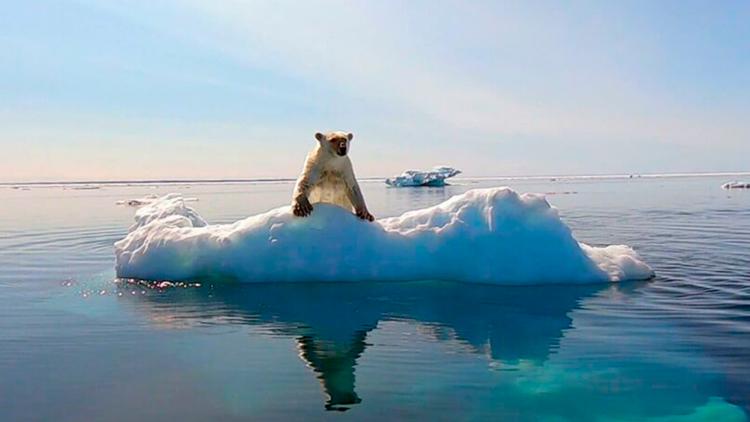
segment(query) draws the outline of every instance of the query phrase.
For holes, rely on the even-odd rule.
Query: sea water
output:
[[[652,281],[632,283],[511,287],[427,280],[385,283],[245,284],[220,279],[200,280],[175,286],[115,281],[113,243],[126,235],[135,209],[115,202],[176,191],[199,201],[189,204],[211,223],[228,223],[290,202],[291,182],[145,184],[72,186],[0,187],[0,420],[222,420],[327,419],[378,420],[404,418],[439,420],[670,421],[747,420],[750,409],[750,190],[721,190],[722,177],[636,178],[605,179],[455,180],[451,186],[436,188],[390,188],[378,180],[361,183],[369,207],[376,217],[394,216],[413,209],[434,205],[469,189],[507,185],[519,192],[545,193],[578,240],[593,245],[628,244],[657,272]]]

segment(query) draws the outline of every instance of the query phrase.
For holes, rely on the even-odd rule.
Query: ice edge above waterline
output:
[[[312,216],[305,218],[294,217],[286,206],[224,225],[210,225],[177,194],[166,195],[137,210],[134,223],[125,238],[115,243],[117,277],[150,280],[188,281],[206,278],[226,277],[245,282],[373,281],[427,280],[431,279],[501,284],[587,283],[650,279],[654,273],[632,248],[622,245],[595,247],[578,242],[552,206],[541,195],[516,193],[508,187],[471,190],[432,207],[407,212],[400,216],[382,219],[370,223],[359,220],[347,210],[328,204],[316,204]]]

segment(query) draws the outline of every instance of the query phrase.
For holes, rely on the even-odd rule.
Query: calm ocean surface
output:
[[[431,420],[668,421],[745,421],[750,413],[750,190],[721,190],[725,177],[688,177],[578,180],[459,180],[445,188],[390,189],[380,182],[363,182],[364,195],[377,218],[435,204],[471,188],[508,185],[520,192],[544,192],[580,241],[596,245],[623,243],[633,246],[658,274],[652,282],[592,285],[513,287],[438,282],[257,285],[205,282],[198,287],[157,289],[114,281],[113,243],[125,235],[135,208],[115,205],[115,201],[175,191],[200,200],[191,204],[211,223],[231,222],[290,202],[292,183],[195,184],[111,186],[88,190],[34,186],[28,191],[0,185],[0,421],[251,420],[389,420],[400,418]]]

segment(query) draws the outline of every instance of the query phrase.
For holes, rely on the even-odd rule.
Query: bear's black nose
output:
[[[346,155],[347,151],[346,147],[339,147],[337,151],[338,155],[342,156]]]

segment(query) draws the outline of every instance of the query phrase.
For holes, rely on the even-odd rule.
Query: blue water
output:
[[[434,204],[473,187],[509,185],[520,192],[545,192],[579,240],[596,245],[623,243],[633,246],[658,274],[652,282],[592,285],[509,287],[424,281],[405,283],[242,285],[215,281],[168,289],[114,281],[112,243],[125,235],[135,209],[114,204],[118,200],[176,191],[200,200],[192,205],[211,222],[229,222],[289,202],[290,182],[108,186],[90,190],[34,186],[29,190],[0,188],[0,420],[314,420],[323,419],[380,420],[400,419],[453,420],[648,421],[747,421],[750,410],[750,191],[722,191],[722,177],[594,180],[459,180],[444,188],[393,189],[375,181],[362,184],[372,212],[379,218]]]

